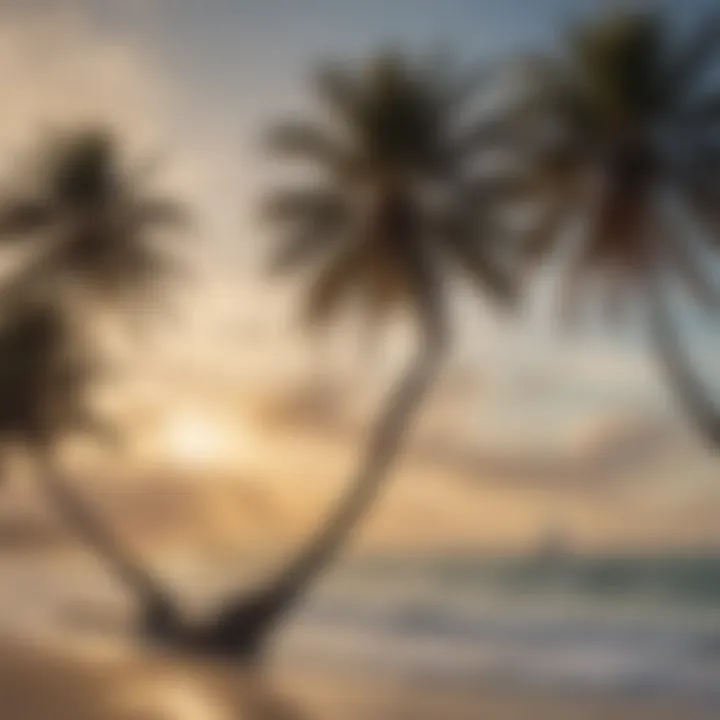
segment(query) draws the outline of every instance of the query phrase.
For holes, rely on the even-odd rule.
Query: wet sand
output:
[[[4,720],[478,720],[670,720],[716,720],[718,710],[665,699],[608,698],[588,693],[570,694],[486,688],[435,690],[407,684],[343,680],[327,677],[278,677],[271,679],[238,668],[167,658],[140,651],[84,657],[48,647],[5,640],[0,647],[0,717]]]

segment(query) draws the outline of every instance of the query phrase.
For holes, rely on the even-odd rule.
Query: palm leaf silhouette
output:
[[[521,142],[526,144],[539,202],[545,208],[544,223],[538,223],[527,240],[527,258],[533,263],[555,252],[563,240],[563,230],[573,215],[582,215],[587,222],[580,249],[566,269],[560,314],[578,319],[586,300],[585,292],[591,282],[605,283],[606,315],[613,323],[626,315],[622,308],[641,302],[659,303],[658,285],[676,277],[688,297],[700,307],[711,311],[716,307],[719,289],[687,235],[689,231],[671,218],[667,206],[680,202],[701,224],[708,247],[717,247],[719,186],[717,132],[720,121],[717,87],[706,81],[720,56],[720,21],[718,16],[703,20],[699,29],[683,43],[676,43],[668,16],[653,12],[611,13],[572,30],[563,52],[534,61],[533,112],[527,113]],[[668,316],[653,306],[649,315],[658,353],[671,385],[702,433],[715,443],[720,435],[720,414],[712,411],[701,388],[692,388],[695,381],[688,362],[678,363],[680,348],[669,339],[673,332]],[[550,126],[552,133],[539,133],[538,128]]]

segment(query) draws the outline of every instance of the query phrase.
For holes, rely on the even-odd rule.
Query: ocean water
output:
[[[501,559],[451,557],[416,560],[397,558],[343,564],[327,575],[286,622],[273,648],[273,662],[281,669],[313,669],[405,681],[476,687],[486,683],[564,690],[589,690],[600,693],[681,696],[717,705],[720,718],[720,558],[707,557],[540,557]],[[98,633],[103,642],[128,641],[128,604],[114,582],[92,561],[69,564],[48,558],[5,557],[0,557],[0,633],[54,639],[63,643],[90,640]],[[212,606],[224,590],[235,585],[237,566],[182,566],[164,569],[163,575],[188,596],[193,590]],[[78,626],[74,618],[85,615],[90,625]]]
[[[282,662],[331,668],[348,672],[379,673],[422,682],[475,684],[490,682],[619,693],[690,695],[720,705],[720,557],[542,557],[507,559],[455,558],[416,561],[396,560],[368,562],[334,572],[302,607],[279,644],[278,657]]]

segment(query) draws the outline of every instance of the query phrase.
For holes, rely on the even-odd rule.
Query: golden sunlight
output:
[[[135,713],[141,711],[143,717],[155,717],[159,720],[229,720],[230,716],[220,698],[215,696],[210,689],[203,684],[201,679],[185,673],[171,673],[151,677],[138,683],[131,681],[125,691],[113,698],[115,707]]]
[[[173,414],[166,425],[161,443],[162,449],[174,460],[190,465],[206,465],[246,458],[252,444],[249,429],[240,423],[226,424],[219,420],[191,408],[184,408]]]

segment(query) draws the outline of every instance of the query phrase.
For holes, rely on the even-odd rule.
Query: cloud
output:
[[[3,121],[0,127],[0,146],[6,151],[32,140],[38,132],[58,124],[90,122],[101,122],[145,140],[162,134],[163,104],[167,98],[151,62],[138,48],[105,35],[88,20],[70,12],[32,12],[19,15],[7,12],[0,14],[0,84],[4,88]]]

